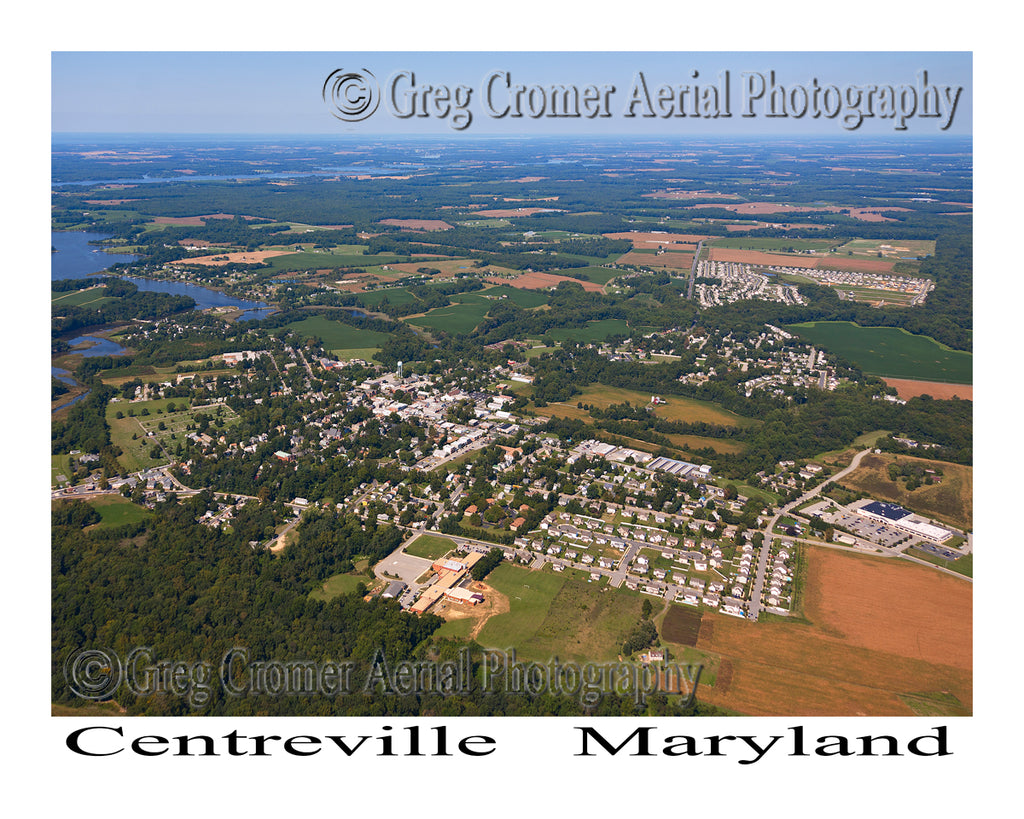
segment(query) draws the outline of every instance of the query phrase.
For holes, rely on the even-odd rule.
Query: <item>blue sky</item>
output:
[[[965,136],[972,133],[972,58],[969,52],[363,52],[56,52],[52,54],[51,112],[53,133],[235,133],[392,135],[597,134],[705,135],[718,133],[841,136],[851,133],[838,118],[766,117],[762,102],[754,102],[754,117],[743,118],[745,73],[767,75],[774,70],[778,86],[811,88],[813,78],[822,86],[916,85],[920,70],[927,70],[932,85],[963,87],[950,128],[942,133],[936,119],[910,118],[905,131],[893,131],[893,120],[869,119],[853,134],[932,136],[943,133]],[[494,117],[490,112],[509,103],[509,94],[499,81],[491,110],[484,107],[483,81],[495,71],[507,72],[511,84],[616,87],[608,98],[609,117],[571,119]],[[722,71],[729,71],[731,119],[623,117],[638,73],[643,73],[652,96],[660,85],[720,84]],[[389,80],[400,71],[414,71],[417,85],[471,88],[467,110],[473,115],[470,125],[458,131],[452,128],[455,106],[444,119],[436,115],[399,118],[387,95]],[[341,122],[320,96],[326,78],[337,69],[371,71],[384,92],[377,113],[362,122]]]

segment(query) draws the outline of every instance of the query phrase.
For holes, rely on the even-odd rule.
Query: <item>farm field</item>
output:
[[[722,615],[704,615],[696,648],[722,655],[717,684],[703,692],[705,701],[751,715],[825,716],[830,715],[912,715],[914,711],[901,695],[946,695],[946,714],[970,713],[972,706],[972,584],[904,561],[813,547],[809,549],[804,612],[810,623],[764,622],[756,624]]]
[[[804,251],[827,252],[830,248],[838,246],[836,242],[828,239],[801,239],[758,237],[749,238],[745,237],[714,237],[711,243],[715,248],[725,248],[741,250],[753,250],[767,252],[786,252],[790,253]]]
[[[385,301],[395,305],[404,305],[415,301],[415,297],[405,287],[379,289],[358,293],[356,298],[359,303],[365,307],[372,309],[378,306]]]
[[[692,267],[693,251],[681,251],[667,250],[662,253],[635,249],[625,254],[617,259],[617,264],[656,268],[667,268],[681,270],[688,270]]]
[[[443,307],[435,308],[424,315],[403,319],[408,323],[416,326],[440,330],[454,334],[467,333],[472,332],[483,319],[493,305],[491,300],[474,293],[456,295],[453,299],[456,303]]]
[[[877,454],[865,455],[857,470],[842,479],[841,485],[863,492],[876,499],[896,503],[914,511],[962,529],[973,530],[973,467],[944,462],[937,462],[915,457],[885,453]],[[942,473],[941,483],[920,486],[912,491],[907,491],[902,481],[894,482],[888,476],[888,466],[892,463],[916,463],[926,468],[941,469]]]
[[[286,325],[307,337],[318,337],[323,341],[324,349],[333,354],[345,351],[358,350],[375,350],[389,338],[387,334],[343,323],[324,316],[315,316]]]
[[[956,397],[966,400],[973,400],[973,385],[953,384],[916,380],[885,378],[884,380],[888,386],[893,387],[897,390],[898,397],[905,400],[915,396],[929,395],[936,399],[948,399]]]
[[[108,297],[103,295],[106,288],[101,285],[90,288],[61,292],[51,291],[51,308],[57,308],[68,306],[87,306],[96,307],[117,301],[116,297]]]
[[[507,284],[513,287],[531,290],[540,290],[556,287],[563,282],[575,283],[587,291],[598,292],[603,291],[603,285],[596,282],[578,280],[565,276],[542,272],[528,272],[511,279],[491,278],[486,280],[498,284]]]
[[[914,378],[968,384],[972,383],[972,357],[970,353],[954,350],[938,343],[929,337],[911,334],[902,329],[882,327],[861,327],[851,322],[830,322],[809,322],[787,325],[787,328],[813,344],[818,345],[855,363],[867,374],[895,378]]]
[[[603,285],[607,284],[611,279],[620,274],[620,271],[608,267],[592,266],[581,268],[575,268],[571,271],[562,271],[567,275],[576,274],[585,276],[587,281]]]

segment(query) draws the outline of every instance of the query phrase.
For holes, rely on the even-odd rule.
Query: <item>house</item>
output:
[[[408,587],[403,581],[395,580],[390,583],[381,595],[381,597],[386,599],[399,598],[405,591]]]

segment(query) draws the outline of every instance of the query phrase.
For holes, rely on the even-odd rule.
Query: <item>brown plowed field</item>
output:
[[[382,224],[410,229],[410,230],[431,231],[438,231],[452,229],[452,225],[442,220],[418,219],[386,219],[379,222]]]
[[[574,282],[578,284],[586,291],[603,292],[603,286],[598,283],[540,272],[528,272],[514,279],[508,279],[496,277],[486,279],[489,283],[504,284],[521,289],[544,289],[556,286],[563,281]]]
[[[660,254],[642,253],[631,251],[615,260],[617,264],[667,268],[689,270],[692,265],[693,253],[680,251],[666,251]]]
[[[175,261],[171,264],[195,264],[211,266],[218,266],[233,263],[256,264],[268,258],[283,255],[290,255],[291,251],[269,250],[265,251],[236,252],[195,257]]]
[[[857,555],[831,549],[810,547],[808,554],[805,614],[812,624],[777,622],[754,623],[726,616],[705,615],[696,648],[720,654],[733,667],[729,688],[705,687],[699,695],[704,701],[753,715],[817,716],[836,715],[909,715],[913,713],[897,696],[902,693],[949,692],[970,711],[972,702],[972,583],[896,559]]]
[[[898,397],[905,400],[914,397],[927,394],[936,399],[949,399],[955,397],[965,400],[973,400],[973,385],[950,384],[934,382],[885,378],[886,384],[897,389]]]

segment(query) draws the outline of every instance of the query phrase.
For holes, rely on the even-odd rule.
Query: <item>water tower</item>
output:
[[[404,378],[403,373],[403,362],[398,360],[397,369],[397,377],[400,381]]]

